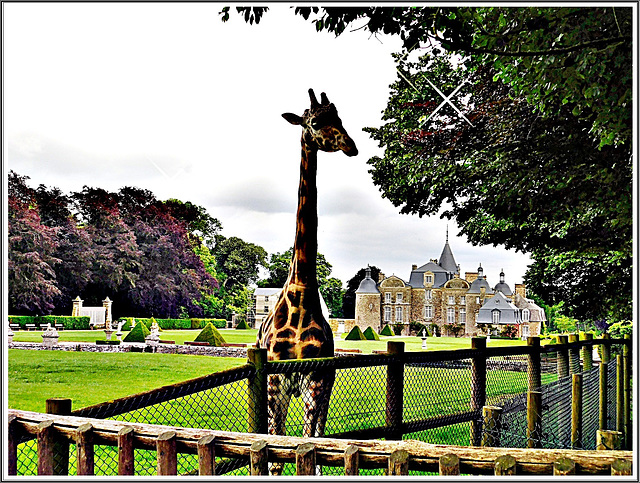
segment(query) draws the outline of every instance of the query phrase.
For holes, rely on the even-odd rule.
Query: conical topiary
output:
[[[389,336],[393,336],[394,334],[390,326],[389,325],[385,325],[385,326],[380,333],[380,335]]]
[[[367,340],[360,328],[357,325],[353,327],[353,328],[348,334],[345,338],[345,340]]]
[[[127,335],[123,340],[123,342],[140,342],[144,343],[146,337],[151,333],[144,323],[137,323],[135,326]]]
[[[237,324],[236,329],[240,330],[244,330],[249,329],[249,327],[247,323],[244,319],[241,319],[239,323]]]
[[[208,342],[210,346],[221,346],[226,342],[220,333],[210,321],[205,327],[198,335],[195,340],[195,342]]]
[[[368,327],[363,333],[364,337],[368,340],[380,340],[380,339],[377,333],[370,327]]]

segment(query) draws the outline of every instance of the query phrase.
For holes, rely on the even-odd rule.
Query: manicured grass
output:
[[[246,363],[244,358],[222,358],[174,354],[121,353],[103,353],[60,351],[39,351],[12,349],[8,351],[8,400],[9,408],[45,412],[45,399],[56,397],[72,398],[75,409],[212,373]]]

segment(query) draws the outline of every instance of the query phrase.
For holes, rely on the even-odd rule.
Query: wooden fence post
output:
[[[501,407],[491,406],[484,406],[482,410],[483,420],[483,425],[481,446],[486,447],[498,447],[500,443],[501,422],[501,418],[503,410]]]
[[[215,475],[215,445],[214,443],[215,439],[213,435],[207,435],[200,438],[197,443],[198,461],[198,473],[201,477],[205,475],[210,476]]]
[[[314,443],[303,443],[298,446],[295,451],[296,467],[296,475],[315,475],[316,458],[315,447]]]
[[[177,459],[176,442],[177,436],[175,431],[167,431],[158,435],[156,440],[157,462],[157,475],[162,476],[166,475],[173,476],[177,475]]]
[[[440,456],[439,461],[439,475],[444,476],[460,476],[459,457],[456,455],[451,453]]]
[[[37,451],[38,455],[37,470],[37,475],[53,475],[54,473],[56,452],[55,450],[56,442],[56,431],[52,424],[54,424],[53,420],[39,422],[37,429]]]
[[[387,341],[387,351],[390,357],[387,369],[387,381],[386,400],[385,419],[388,430],[386,440],[401,440],[403,435],[402,428],[404,373],[404,361],[403,357],[405,347],[404,342],[392,341]]]
[[[68,475],[69,461],[69,441],[65,438],[57,438],[54,449],[55,459],[53,471],[52,475]],[[72,400],[67,398],[50,398],[46,400],[46,413],[58,415],[71,415],[72,405]]]
[[[597,430],[596,435],[596,451],[613,450],[617,450],[621,449],[622,439],[623,434],[617,431]]]
[[[530,349],[530,351],[527,359],[528,363],[528,391],[536,391],[540,389],[541,383],[541,364],[540,341],[540,337],[527,337],[527,345]]]
[[[571,425],[571,449],[582,449],[582,444],[583,398],[582,396],[583,390],[583,374],[572,374],[572,402]]]
[[[134,427],[128,426],[120,429],[117,436],[118,446],[118,475],[128,475],[126,476],[134,475],[135,461],[134,446],[133,442],[134,436]]]
[[[581,372],[580,367],[580,348],[574,348],[569,350],[569,366],[570,374],[576,374]],[[568,343],[574,343],[579,341],[579,334],[575,333],[568,336]]]
[[[557,366],[558,380],[569,376],[569,368],[568,349],[564,348],[559,348],[557,352]],[[568,337],[565,335],[556,335],[556,342],[558,345],[565,346],[568,341]]]
[[[470,409],[478,413],[471,422],[470,431],[471,431],[470,438],[471,445],[476,446],[480,446],[482,434],[481,408],[485,405],[486,401],[486,338],[482,337],[473,337],[471,341],[472,348],[478,352],[472,357],[471,370],[471,394]]]
[[[260,440],[253,443],[250,448],[250,475],[252,476],[269,475],[268,464],[268,448],[265,440]]]
[[[624,413],[624,376],[623,355],[617,355],[616,360],[616,430],[624,435],[621,447],[624,447],[625,438],[624,437],[625,426]]]
[[[583,368],[583,372],[587,372],[593,369],[593,344],[587,344],[583,346],[582,350]],[[586,341],[593,341],[593,334],[589,333],[581,333],[581,338]]]
[[[268,376],[266,369],[267,361],[267,349],[248,348],[248,359],[250,364],[253,364],[256,370],[254,377],[249,379],[248,396],[248,414],[247,419],[248,432],[264,434],[268,432],[267,388]]]
[[[553,476],[576,475],[575,462],[569,458],[565,457],[562,457],[553,463]]]
[[[494,475],[498,476],[515,475],[516,473],[516,461],[514,457],[510,455],[502,455],[497,458],[494,463]]]
[[[539,391],[529,391],[527,394],[527,448],[542,448],[541,435],[541,423],[542,417],[541,413],[542,409],[542,393]]]
[[[608,381],[608,365],[610,358],[610,353],[609,346],[601,344],[602,352],[599,374],[599,430],[607,430],[607,403]],[[608,334],[604,334],[602,339],[609,339]]]
[[[408,476],[408,467],[409,453],[405,450],[397,450],[392,452],[388,459],[388,475],[393,476]]]
[[[611,476],[624,475],[632,475],[632,461],[617,458],[612,462],[611,467]]]
[[[626,343],[623,347],[623,388],[624,392],[623,413],[623,418],[625,423],[624,440],[624,448],[628,450],[632,450],[632,433],[633,427],[631,419],[630,407],[631,403],[631,389],[630,385],[631,381],[631,372],[632,366],[631,353],[631,334],[625,334]]]
[[[346,449],[344,454],[345,466],[345,476],[355,476],[359,475],[359,448],[354,445],[349,445]]]
[[[20,429],[19,424],[15,415],[10,415],[8,419],[8,475],[13,476],[17,475],[17,449]]]
[[[76,444],[77,466],[77,475],[94,475],[94,452],[93,431],[93,427],[90,423],[86,423],[79,426],[76,430]]]

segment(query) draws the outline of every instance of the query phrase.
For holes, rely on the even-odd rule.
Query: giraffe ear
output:
[[[303,123],[303,119],[299,116],[292,113],[285,113],[281,116],[285,119],[290,123],[294,125],[302,125]]]

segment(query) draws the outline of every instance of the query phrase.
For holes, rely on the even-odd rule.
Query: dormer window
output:
[[[427,285],[433,284],[433,275],[431,274],[425,274],[424,277],[424,284]]]
[[[530,318],[530,310],[526,308],[522,310],[522,321],[526,323],[529,322]]]
[[[497,324],[501,323],[500,322],[500,311],[496,309],[492,311],[492,323]]]

